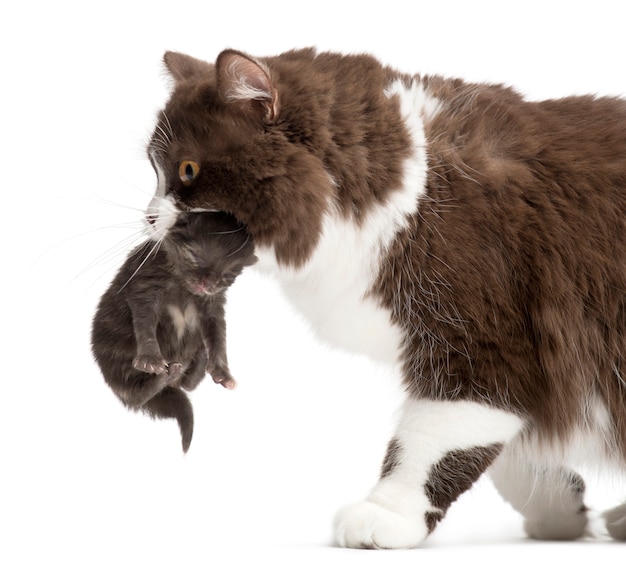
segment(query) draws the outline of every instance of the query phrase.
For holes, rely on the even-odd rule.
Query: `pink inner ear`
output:
[[[228,65],[228,71],[235,83],[233,87],[241,90],[243,95],[254,94],[257,96],[249,98],[271,98],[272,90],[269,79],[266,73],[258,64],[243,57],[233,57]]]
[[[246,56],[235,51],[224,51],[219,56],[217,62],[219,82],[219,89],[227,101],[238,100],[273,101],[275,92],[272,86],[268,73],[260,64]]]

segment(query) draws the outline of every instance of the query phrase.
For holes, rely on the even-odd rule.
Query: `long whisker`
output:
[[[236,254],[244,248],[248,243],[250,239],[250,237],[251,236],[247,235],[246,241],[236,250],[225,257],[230,257]]]
[[[160,249],[160,247],[163,241],[163,238],[159,240],[154,242],[152,241],[153,245],[147,253],[141,263],[133,273],[117,292],[121,293],[122,291],[131,281],[141,269],[152,255],[156,256]],[[148,241],[143,245],[146,246],[152,242]]]
[[[57,248],[80,239],[111,229],[144,229],[136,222],[127,222],[104,227],[96,228],[73,235],[52,244],[41,252],[34,260],[33,264],[37,263],[44,257]],[[123,241],[129,241],[137,239],[141,234],[138,230],[134,235],[128,237]],[[78,276],[79,276],[85,271],[83,270]]]
[[[164,110],[162,113],[164,120],[165,118],[166,125],[169,131],[170,135],[170,140],[173,140],[174,136],[174,133],[169,119]]]
[[[171,142],[171,138],[169,134],[165,131],[161,125],[161,124],[157,123],[156,128],[158,132],[161,136],[158,137],[158,140],[163,143],[167,144]]]
[[[79,197],[71,197],[72,201],[82,200],[99,204],[110,206],[117,208],[129,210],[130,211],[143,213],[145,208],[136,207],[125,204],[119,202],[115,202],[109,199],[98,196],[92,197],[87,197],[81,196]],[[139,188],[134,188],[140,191],[144,192],[145,191]]]
[[[114,245],[95,258],[75,276],[73,280],[75,280],[89,271],[96,267],[118,258],[121,254],[125,254],[133,245],[137,243],[138,239],[144,240],[141,234],[137,233],[127,237]]]

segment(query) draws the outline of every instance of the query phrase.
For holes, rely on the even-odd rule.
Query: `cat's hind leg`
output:
[[[622,505],[605,512],[603,516],[605,520],[607,530],[612,538],[619,541],[626,541],[626,503]]]
[[[194,390],[204,378],[206,374],[206,368],[208,360],[207,350],[203,346],[196,354],[183,376],[181,382],[181,387],[188,391]]]
[[[140,408],[165,388],[171,380],[171,378],[166,367],[165,371],[155,374],[136,372],[129,374],[124,385],[124,390],[119,394],[126,405],[134,409]]]
[[[524,516],[524,530],[530,538],[541,540],[573,540],[585,536],[588,524],[587,509],[584,504],[585,485],[582,477],[575,472],[565,467],[547,467],[534,464],[526,458],[516,445],[510,445],[491,466],[489,473],[496,487],[505,500]]]
[[[335,539],[339,546],[358,548],[409,548],[417,546],[432,532],[451,504],[479,478],[508,442],[518,433],[523,423],[516,415],[482,404],[460,401],[409,400],[405,406],[396,433],[389,446],[379,482],[365,500],[342,509],[335,518]]]

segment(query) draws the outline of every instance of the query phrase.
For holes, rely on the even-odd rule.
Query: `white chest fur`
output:
[[[316,334],[323,340],[333,346],[364,354],[385,362],[396,362],[401,333],[391,322],[389,313],[367,295],[377,270],[377,264],[373,249],[376,244],[370,243],[367,247],[363,241],[367,234],[358,230],[352,222],[339,221],[328,216],[325,222],[324,233],[313,256],[303,268],[296,270],[277,266],[272,249],[260,249],[256,252],[259,259],[258,268],[277,277],[282,288],[297,310],[307,318]]]
[[[295,306],[311,323],[315,332],[331,345],[366,355],[387,363],[397,363],[402,337],[401,331],[391,320],[389,311],[379,305],[369,292],[379,272],[381,260],[398,231],[405,226],[408,216],[416,212],[419,197],[424,193],[427,169],[423,120],[436,112],[437,102],[427,95],[419,82],[408,86],[399,81],[387,89],[387,97],[399,97],[401,113],[413,142],[413,154],[405,160],[402,184],[385,203],[373,206],[359,225],[336,214],[331,203],[325,218],[321,238],[312,256],[304,266],[296,270],[278,266],[272,248],[258,248],[259,269],[275,274],[287,296]]]
[[[198,325],[198,313],[197,308],[194,303],[189,303],[181,310],[180,306],[173,304],[167,306],[167,309],[170,316],[179,341],[181,341],[186,331],[196,329]]]

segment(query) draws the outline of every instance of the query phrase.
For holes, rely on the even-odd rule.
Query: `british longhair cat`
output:
[[[175,86],[161,114],[148,150],[158,175],[156,198],[149,207],[155,238],[167,232],[180,210],[209,208],[229,212],[246,225],[255,242],[260,268],[275,274],[291,299],[325,341],[400,367],[407,396],[377,484],[364,500],[341,509],[335,520],[335,541],[347,547],[414,548],[434,530],[452,503],[488,469],[502,496],[524,515],[526,533],[537,539],[575,539],[587,533],[589,515],[583,500],[584,482],[573,468],[581,462],[606,461],[624,472],[626,464],[626,102],[618,98],[575,97],[529,103],[510,88],[431,76],[410,76],[398,73],[366,55],[346,56],[307,49],[259,59],[228,49],[212,64],[178,53],[165,53],[165,63]],[[607,530],[615,539],[626,539],[626,505],[605,513]]]

